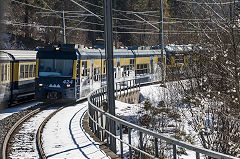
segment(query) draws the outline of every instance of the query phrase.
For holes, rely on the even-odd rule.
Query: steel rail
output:
[[[139,133],[143,133],[151,136],[156,139],[155,146],[155,150],[158,150],[156,146],[158,146],[157,141],[157,139],[160,139],[172,144],[173,146],[173,157],[176,158],[176,152],[177,146],[180,146],[189,150],[195,151],[196,153],[196,158],[199,159],[201,153],[210,157],[225,159],[236,159],[236,157],[217,152],[187,143],[158,133],[139,126],[131,123],[112,115],[98,107],[102,104],[101,103],[106,95],[105,87],[102,87],[99,89],[91,92],[88,97],[89,107],[88,111],[90,120],[89,123],[91,128],[94,133],[99,132],[99,129],[101,129],[110,135],[118,140],[122,143],[126,143],[112,134],[107,130],[100,125],[99,120],[99,116],[101,116],[101,121],[102,119],[103,121],[102,116],[106,116],[106,120],[109,123],[110,120],[114,121],[119,124],[122,125],[126,126],[131,129],[137,130]],[[128,146],[135,149],[135,151],[139,149],[131,145],[127,144]],[[125,87],[124,92],[126,88],[129,89],[133,88],[131,87]],[[116,92],[121,92],[122,90],[116,90]],[[147,152],[146,153],[150,154],[146,156],[150,156],[152,155]],[[155,158],[159,154],[155,154]],[[151,84],[149,83],[149,81],[147,85]],[[99,100],[100,98],[100,101],[96,101]],[[141,150],[140,153],[142,153]]]
[[[42,110],[39,108],[35,110],[34,110],[23,117],[14,124],[8,132],[4,140],[2,150],[2,159],[6,159],[8,158],[7,156],[7,152],[8,144],[10,140],[10,139],[17,128],[18,127],[25,121],[34,115],[40,112]]]
[[[46,124],[57,112],[61,111],[64,107],[61,107],[59,108],[48,116],[48,117],[43,120],[45,121],[43,121],[38,129],[37,134],[36,140],[38,152],[39,152],[39,155],[41,159],[47,159],[47,158],[44,152],[42,145],[41,136],[42,131],[43,133],[43,129]]]
[[[43,129],[49,120],[57,113],[63,109],[67,106],[78,103],[85,101],[87,98],[88,97],[84,97],[79,99],[75,102],[77,103],[70,103],[57,109],[57,110],[53,112],[47,117],[46,117],[38,129],[37,134],[36,140],[38,152],[39,152],[39,155],[41,159],[47,159],[47,157],[44,152],[44,150],[42,146],[41,134],[43,131]]]

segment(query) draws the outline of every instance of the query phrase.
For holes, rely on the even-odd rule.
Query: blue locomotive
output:
[[[69,100],[80,98],[80,91],[79,93],[80,87],[79,68],[79,63],[80,55],[77,49],[71,48],[71,46],[64,47],[40,48],[38,51],[36,61],[37,68],[36,72],[35,87],[36,85],[35,95],[38,100],[43,101],[50,99],[66,99],[64,100],[71,99]]]

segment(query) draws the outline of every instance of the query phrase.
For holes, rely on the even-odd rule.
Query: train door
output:
[[[91,68],[90,79],[91,80],[90,83],[92,85],[93,85],[94,77],[94,59],[91,59],[91,66],[90,70]]]
[[[117,79],[121,77],[121,71],[120,62],[120,58],[117,58],[117,64],[116,73],[116,77],[114,78],[118,78]]]
[[[80,97],[80,84],[81,80],[80,79],[81,75],[79,74],[81,74],[80,65],[80,60],[77,60],[76,69],[76,98],[79,99]]]
[[[80,90],[80,97],[85,97],[87,90],[87,86],[89,85],[88,82],[89,81],[88,78],[88,71],[87,64],[87,60],[81,60],[80,65],[81,63],[81,73],[80,71],[81,75]]]
[[[153,63],[153,56],[150,56],[150,72],[152,75],[154,70]]]

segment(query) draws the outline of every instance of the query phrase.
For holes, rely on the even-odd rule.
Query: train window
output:
[[[100,72],[100,68],[101,69],[99,66],[98,68],[94,68],[94,79],[95,81],[99,81],[100,77],[99,79]]]
[[[117,67],[121,66],[120,65],[120,59],[117,59]]]
[[[29,65],[25,65],[25,71],[24,78],[28,78],[29,76]]]
[[[33,77],[35,77],[36,67],[36,65],[33,65]]]
[[[166,56],[166,63],[167,65],[171,65],[171,57],[168,53]]]
[[[20,65],[20,79],[23,79],[24,77],[24,65]]]
[[[137,69],[136,73],[138,74],[142,74],[149,73],[149,64],[139,64],[137,65]]]
[[[134,59],[130,59],[130,65],[134,64],[135,59],[134,61]]]
[[[162,62],[162,58],[160,57],[158,57],[157,64],[159,66],[160,66]]]
[[[94,75],[100,74],[100,68],[94,68]]]
[[[8,68],[6,63],[5,65],[4,78],[5,76],[4,80],[7,81],[8,77],[7,79],[8,73],[8,69],[7,71]]]
[[[135,59],[130,59],[130,70],[134,70],[134,67]]]
[[[80,76],[80,62],[79,64],[80,61],[78,59],[77,64],[77,70],[76,77],[79,78]]]
[[[8,82],[10,79],[10,65],[8,63],[7,68],[8,66]]]
[[[106,60],[104,60],[103,71],[104,75],[106,72]]]
[[[82,61],[82,76],[87,76],[87,61]]]
[[[39,62],[39,76],[44,77],[49,77],[47,76],[56,77],[72,77],[73,71],[73,60],[67,59],[40,59]]]
[[[32,78],[33,76],[33,65],[30,65],[29,68],[29,78]]]
[[[175,64],[183,64],[184,62],[184,56],[182,55],[178,55],[176,56],[175,57]]]
[[[4,64],[2,64],[1,67],[1,81],[5,80],[4,79]]]

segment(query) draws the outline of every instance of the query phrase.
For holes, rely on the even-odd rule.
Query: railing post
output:
[[[131,91],[132,82],[131,81],[133,80],[130,80],[130,93]]]
[[[98,107],[102,106],[101,105],[101,92],[99,90],[98,99]]]
[[[93,129],[94,129],[93,133],[96,134],[96,125],[95,120],[96,122],[95,110],[93,108],[93,121],[94,119],[93,124]]]
[[[103,97],[103,91],[102,93],[103,90],[101,88],[101,97],[100,95],[101,104],[99,105],[102,105]]]
[[[94,92],[94,98],[93,96],[94,100],[93,98],[94,103],[93,101],[94,105],[96,105],[96,92]]]
[[[143,134],[144,133],[140,132],[140,138],[139,136],[140,144],[140,150],[143,150]],[[140,152],[140,158],[143,159],[144,159],[144,155]]]
[[[125,96],[125,92],[126,88],[125,87],[125,83],[123,82],[124,94],[123,96]]]
[[[123,158],[123,144],[121,140],[120,142],[120,146],[121,158]],[[122,134],[122,124],[120,124],[120,139],[122,140],[123,139]]]
[[[139,85],[138,89],[140,92],[140,82],[139,80]]]
[[[136,79],[134,79],[133,83],[134,81],[133,86],[133,88],[136,92],[135,88],[136,90]]]
[[[100,92],[101,91],[97,90],[97,102],[98,100],[97,104],[98,102],[97,106],[100,107]]]
[[[104,132],[103,119],[103,113],[101,113],[101,128],[102,126],[101,133],[101,141],[104,141]]]
[[[99,126],[98,124],[99,124],[98,111],[97,109],[96,111],[96,126],[97,130],[96,134],[97,132],[97,136],[100,140],[100,136],[99,133],[100,135]]]
[[[128,128],[128,137],[129,143],[131,146],[131,128]],[[129,148],[129,159],[132,159],[132,149],[130,145]]]
[[[121,82],[120,84],[120,97],[121,95]]]
[[[197,151],[196,154],[196,159],[200,159],[200,155]]]
[[[158,150],[158,138],[155,138],[154,142],[155,144],[155,158],[158,158],[159,157]]]
[[[93,131],[93,123],[92,119],[91,119],[93,116],[92,110],[93,110],[92,106],[90,104],[90,109],[89,113],[90,113],[89,121],[91,130]],[[91,118],[90,118],[90,117],[91,117]]]
[[[109,125],[109,120],[107,116],[106,117],[106,129],[108,132],[106,132],[107,144],[108,148],[109,146],[109,136],[111,136],[107,133],[109,132],[109,127],[110,123]]]
[[[177,154],[176,145],[174,143],[173,148],[173,159],[177,159]]]
[[[89,112],[88,110],[89,114],[89,126],[91,129],[92,131],[92,122],[90,117],[92,117],[91,112],[91,105],[89,101],[88,104]],[[91,96],[90,99],[91,101]]]

